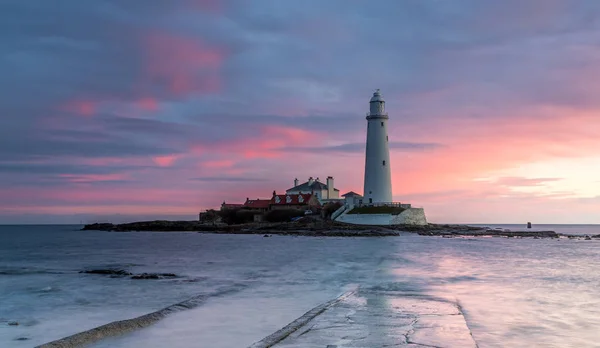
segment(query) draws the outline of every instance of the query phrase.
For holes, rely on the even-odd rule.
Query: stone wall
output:
[[[362,225],[399,225],[403,224],[412,225],[427,225],[426,217],[423,208],[410,208],[397,215],[385,214],[343,214],[338,217],[336,221],[353,224]]]
[[[353,224],[362,225],[390,225],[391,220],[392,216],[391,214],[342,214],[336,221]]]

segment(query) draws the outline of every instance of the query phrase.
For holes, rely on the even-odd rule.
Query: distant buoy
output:
[[[527,224],[527,228],[531,228],[532,226],[531,222],[528,222]]]

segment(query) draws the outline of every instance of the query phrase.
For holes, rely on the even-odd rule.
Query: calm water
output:
[[[204,305],[168,318],[151,327],[123,337],[100,343],[95,347],[187,347],[203,342],[206,347],[245,347],[273,332],[315,306],[354,286],[410,290],[448,298],[462,303],[467,320],[480,347],[600,347],[600,333],[597,323],[600,318],[600,241],[486,238],[472,239],[450,239],[412,235],[390,238],[326,238],[236,235],[206,235],[194,233],[127,233],[81,232],[70,226],[0,226],[0,347],[30,347],[113,321],[138,316],[202,293],[212,296]],[[136,280],[78,273],[81,269],[119,267],[135,273],[150,272],[173,272],[182,277],[169,280]],[[600,234],[600,226],[570,228],[573,233]],[[8,321],[17,321],[21,325],[9,326]],[[234,291],[222,294],[223,287]]]
[[[600,234],[600,225],[588,224],[573,225],[561,224],[556,225],[548,224],[533,224],[531,229],[527,228],[526,224],[472,224],[472,226],[483,226],[493,228],[509,229],[515,231],[554,231],[558,233],[569,235],[596,235]]]

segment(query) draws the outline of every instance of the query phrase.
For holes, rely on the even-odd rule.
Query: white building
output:
[[[298,178],[294,179],[294,187],[286,190],[286,194],[293,194],[310,193],[316,196],[317,199],[321,202],[332,200],[339,200],[339,190],[334,187],[334,178],[330,176],[326,178],[326,183],[322,183],[319,178],[313,179],[313,177],[310,177],[307,182],[300,184]]]
[[[341,196],[344,197],[344,204],[348,206],[357,206],[362,205],[363,201],[363,196],[359,194],[352,191],[351,191]]]
[[[379,89],[377,89],[370,100],[370,110],[367,114],[366,118],[368,122],[366,146],[363,204],[380,203],[392,203],[392,195],[391,174],[387,127],[388,115],[385,111],[385,102],[381,94]]]

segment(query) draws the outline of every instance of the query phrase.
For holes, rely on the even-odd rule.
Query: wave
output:
[[[17,268],[4,268],[0,269],[0,275],[13,276],[26,275],[49,274],[63,274],[72,273],[72,272],[52,270],[50,269],[44,269],[34,268],[21,267]]]
[[[365,287],[362,291],[377,292],[409,292],[424,293],[424,288],[418,284],[414,282],[410,282],[398,282],[382,283],[369,287]]]
[[[57,340],[37,346],[36,348],[70,348],[79,347],[92,344],[103,339],[127,333],[150,326],[155,323],[171,314],[200,306],[209,298],[227,295],[241,291],[248,286],[240,283],[227,286],[223,287],[213,292],[206,294],[200,294],[178,303],[171,305],[160,310],[130,319],[116,321],[88,330]]]
[[[44,287],[30,287],[26,288],[27,291],[32,293],[45,294],[57,292],[61,291],[61,289],[59,287],[55,286],[46,286]]]

